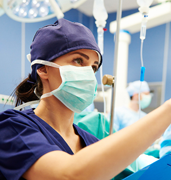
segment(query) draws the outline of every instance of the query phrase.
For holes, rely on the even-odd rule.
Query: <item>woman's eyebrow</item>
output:
[[[89,60],[89,56],[86,55],[86,54],[79,52],[74,52],[71,54],[78,54],[82,56],[88,60]]]
[[[86,54],[79,52],[74,52],[71,54],[78,54],[82,56],[88,60],[89,60],[89,56],[86,55]],[[97,61],[95,61],[94,64],[97,64],[99,67],[99,62]]]

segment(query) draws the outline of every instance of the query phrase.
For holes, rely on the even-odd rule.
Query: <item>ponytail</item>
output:
[[[35,100],[39,100],[39,98],[43,93],[43,86],[40,78],[37,74],[37,81],[35,84],[33,81],[30,74],[29,75],[25,80],[24,80],[15,88],[14,93],[14,94],[16,98],[15,107],[24,103]],[[35,91],[36,89],[36,93],[35,95]]]

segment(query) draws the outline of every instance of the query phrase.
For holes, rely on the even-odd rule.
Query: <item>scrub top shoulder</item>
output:
[[[27,170],[30,167],[43,155],[51,151],[60,150],[68,153],[73,154],[72,150],[70,148],[63,138],[62,138],[58,132],[53,129],[53,128],[40,118],[34,114],[34,110],[30,109],[22,111],[17,111],[11,109],[0,113],[0,179],[3,180],[7,179],[8,180],[20,180],[24,178],[20,178]],[[80,137],[85,147],[98,141],[96,137],[85,131],[80,128],[74,124],[73,125],[76,132]]]

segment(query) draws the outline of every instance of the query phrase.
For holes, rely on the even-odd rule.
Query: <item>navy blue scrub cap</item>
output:
[[[45,60],[47,61],[51,61],[63,55],[75,50],[82,49],[89,49],[97,51],[100,54],[101,58],[99,67],[100,66],[102,62],[102,56],[100,52],[100,50],[92,33],[88,28],[79,23],[74,23],[62,18],[62,19],[57,20],[54,24],[48,25],[44,27],[39,29],[36,33],[33,39],[33,41],[30,47],[31,49],[31,57],[30,61],[32,62],[37,59]],[[38,64],[34,64],[32,67],[31,78],[32,78],[35,83],[37,79],[37,69],[43,66],[44,65]]]

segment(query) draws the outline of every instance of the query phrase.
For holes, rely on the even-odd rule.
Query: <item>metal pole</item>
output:
[[[115,84],[116,85],[112,86],[112,98],[111,113],[110,127],[110,131],[109,134],[112,134],[113,132],[114,116],[115,103],[116,89],[117,76],[116,78],[117,71],[117,67],[118,53],[119,38],[120,28],[120,21],[122,13],[122,0],[118,0],[117,18],[117,26],[115,44],[114,59],[114,72],[113,72],[115,79]]]
[[[111,110],[111,114],[110,127],[110,132],[108,133],[112,134],[113,133],[113,129],[114,115],[114,110],[113,112],[114,108],[114,102],[113,104],[114,100],[114,87],[115,87],[113,82],[112,87],[112,97]]]

